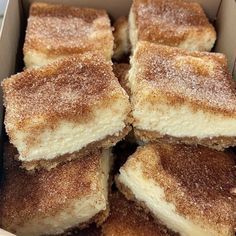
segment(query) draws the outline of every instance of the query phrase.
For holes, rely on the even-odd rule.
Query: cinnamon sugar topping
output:
[[[66,208],[73,200],[77,200],[95,193],[101,190],[101,152],[100,150],[92,150],[82,158],[56,167],[50,171],[43,170],[32,173],[26,171],[20,168],[20,163],[14,160],[14,156],[18,155],[16,150],[13,146],[8,144],[5,149],[4,167],[5,171],[5,178],[2,198],[3,206],[0,212],[3,220],[2,222],[5,228],[10,228],[14,226],[21,225],[34,218],[37,218],[51,216]]]
[[[217,53],[189,52],[185,50],[152,44],[153,43],[141,42],[140,41],[134,54],[133,63],[138,69],[135,80],[143,87],[142,82],[155,93],[161,94],[167,96],[171,103],[175,104],[180,103],[187,102],[191,103],[193,110],[196,105],[198,105],[208,110],[212,110],[215,112],[220,112],[225,115],[231,115],[236,112],[236,97],[235,84],[227,68],[227,63],[224,55]]]
[[[207,29],[213,32],[214,36],[214,29],[210,24],[201,7],[198,3],[189,2],[178,0],[134,0],[132,8],[134,15],[135,15],[138,32],[138,39],[150,41],[168,45],[176,46],[187,37],[191,30],[196,30],[196,32],[200,32],[204,29]]]
[[[91,54],[85,54],[75,57],[71,57],[54,63],[39,69],[30,69],[4,80],[2,83],[4,94],[6,110],[6,116],[5,120],[6,124],[13,124],[21,126],[29,119],[35,118],[36,123],[42,119],[50,121],[52,126],[55,121],[62,119],[79,120],[82,122],[91,115],[91,109],[102,100],[104,105],[109,102],[112,102],[118,94],[122,96],[127,97],[124,93],[112,71],[111,63],[105,61],[102,56]]]
[[[104,53],[108,57],[112,55],[107,55],[107,53],[112,53],[113,39],[109,18],[105,10],[100,10],[85,8],[78,8],[59,5],[54,5],[43,3],[33,3],[31,7],[26,34],[24,49],[25,54],[30,50],[35,50],[52,56],[65,54],[74,54],[89,51],[99,50],[99,51]]]

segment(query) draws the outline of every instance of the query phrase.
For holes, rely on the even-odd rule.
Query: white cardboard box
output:
[[[8,0],[7,6],[3,22],[2,30],[0,33],[0,78],[1,82],[5,78],[21,70],[23,66],[22,48],[24,39],[24,34],[27,20],[27,16],[30,3],[36,0]],[[236,0],[194,0],[195,2],[199,2],[203,7],[206,13],[215,26],[217,33],[217,40],[214,51],[225,53],[228,59],[229,69],[236,80]],[[129,10],[132,0],[37,0],[43,2],[58,3],[67,5],[87,7],[102,8],[107,10],[112,20],[123,15],[128,15]],[[0,91],[0,132],[2,129],[3,110],[2,99],[2,91]],[[0,236],[9,236],[13,234],[5,233],[0,228]],[[1,148],[3,141],[1,137],[0,144],[0,148]],[[0,173],[1,175],[1,168]]]

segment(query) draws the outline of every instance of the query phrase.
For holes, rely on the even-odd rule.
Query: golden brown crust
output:
[[[59,121],[65,120],[80,123],[86,122],[93,117],[94,111],[100,108],[107,107],[117,99],[123,98],[128,103],[128,97],[122,89],[112,71],[112,67],[110,62],[106,62],[102,56],[88,53],[87,54],[79,55],[75,57],[69,57],[38,69],[29,69],[4,80],[2,84],[4,95],[6,110],[5,123],[7,132],[11,139],[14,139],[14,134],[15,130],[27,131],[33,134],[26,141],[28,145],[32,145],[35,139],[39,135],[43,128],[48,128],[53,129],[58,126]],[[31,123],[33,118],[34,124]]]
[[[172,46],[177,46],[187,38],[191,31],[195,30],[197,34],[199,34],[208,31],[215,37],[215,31],[213,27],[209,22],[200,4],[196,3],[178,0],[134,0],[132,5],[131,10],[134,15],[137,29],[138,37],[137,39]]]
[[[145,236],[149,235],[156,236],[161,236],[174,235],[169,233],[166,227],[157,222],[148,214],[147,214],[142,210],[137,207],[133,202],[129,201],[119,192],[114,192],[110,197],[110,206],[111,204],[110,214],[108,218],[102,226],[102,234],[105,236],[118,236],[122,235],[131,236]]]
[[[129,83],[128,78],[128,72],[130,68],[130,65],[127,63],[114,63],[113,66],[113,71],[115,75],[118,79],[121,85],[127,93],[129,96],[131,92],[130,91]]]
[[[35,2],[31,4],[30,11],[30,16],[49,17],[60,17],[64,18],[71,17],[78,17],[84,20],[85,22],[92,23],[97,17],[106,16],[106,12],[105,10],[89,8],[85,8],[73,7],[64,5],[56,4],[51,4],[40,2]]]
[[[127,171],[130,168],[136,168],[137,163],[142,165],[142,173],[144,177],[157,183],[165,192],[166,201],[174,204],[177,212],[189,219],[202,223],[207,226],[213,227],[220,232],[221,227],[227,226],[233,233],[233,229],[235,222],[234,213],[236,200],[235,196],[231,193],[231,189],[236,186],[236,177],[234,157],[231,154],[217,151],[202,146],[172,145],[165,143],[150,144],[138,149],[122,168]]]
[[[113,45],[113,38],[109,18],[105,10],[101,10],[86,8],[79,8],[60,5],[55,5],[43,3],[32,3],[30,10],[30,16],[29,16],[24,47],[24,54],[32,52],[39,52],[45,54],[49,57],[54,57],[58,55],[64,55],[75,54],[90,51],[95,51],[97,50],[101,52],[107,57],[111,57]]]
[[[14,156],[18,154],[16,150],[12,145],[7,145],[5,148],[4,161],[4,182],[1,201],[3,202],[1,210],[2,222],[3,227],[10,230],[35,218],[51,216],[64,209],[65,209],[70,202],[75,199],[77,200],[96,193],[102,189],[100,182],[102,172],[101,165],[101,151],[97,149],[91,150],[84,157],[63,165],[59,165],[50,171],[43,170],[37,171],[34,174],[27,172],[19,167],[20,163],[14,160]]]
[[[75,152],[71,154],[65,154],[63,155],[50,160],[46,160],[28,161],[22,162],[22,167],[29,171],[33,170],[42,169],[50,170],[60,164],[60,163],[64,163],[73,160],[81,158],[88,153],[91,149],[98,148],[108,148],[114,145],[119,141],[123,139],[129,132],[132,128],[130,126],[126,126],[118,135],[108,136],[102,140],[93,142],[89,144],[78,152]]]
[[[183,143],[191,145],[195,145],[197,144],[212,148],[217,150],[220,151],[232,146],[236,146],[236,136],[234,137],[221,136],[217,137],[213,137],[205,138],[201,139],[196,137],[182,137],[180,138],[172,136],[167,135],[163,135],[158,132],[154,131],[148,131],[136,129],[134,129],[135,136],[139,139],[145,142],[149,142],[162,141],[171,143],[175,144],[176,143],[178,144]]]
[[[179,106],[186,104],[190,106],[193,111],[202,110],[230,117],[235,115],[236,109],[236,102],[235,83],[232,79],[231,75],[228,71],[226,58],[223,54],[202,52],[191,52],[181,49],[158,45],[146,42],[140,42],[137,47],[132,60],[132,68],[137,70],[133,76],[136,83],[131,89],[133,100],[143,99],[138,93],[144,89],[148,89],[150,94],[147,98],[149,103],[155,104],[162,99],[171,106]]]

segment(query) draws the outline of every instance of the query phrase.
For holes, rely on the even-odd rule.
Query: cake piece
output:
[[[232,195],[232,190],[236,185],[236,174],[235,163],[232,155],[201,146],[189,146],[181,144],[172,145],[163,143],[157,144],[148,145],[138,149],[128,160],[120,170],[120,174],[117,179],[119,189],[125,194],[127,198],[135,201],[150,212],[164,224],[173,231],[186,236],[232,236],[234,232],[235,220],[235,211],[236,195]]]
[[[70,57],[36,69],[29,69],[4,80],[2,84],[4,92],[5,105],[6,109],[5,120],[5,126],[11,142],[17,147],[19,154],[19,158],[27,169],[31,169],[43,167],[49,169],[60,163],[81,156],[74,152],[83,152],[90,146],[102,147],[107,148],[113,145],[124,137],[130,129],[129,120],[130,105],[128,96],[122,88],[113,73],[111,63],[106,61],[102,56],[91,54],[82,54],[75,57]]]
[[[17,151],[12,145],[8,145],[5,150],[4,161],[4,177],[2,196],[2,206],[0,210],[2,223],[3,228],[19,236],[32,235],[48,235],[61,234],[66,230],[75,227],[83,228],[94,222],[100,224],[105,220],[108,215],[108,184],[109,172],[112,161],[111,152],[108,150],[90,150],[83,158],[72,161],[68,163],[59,165],[50,171],[42,170],[38,171],[33,174],[21,168],[18,161],[14,160]]]
[[[134,120],[133,124],[137,138],[143,141],[151,141],[161,139],[177,142],[182,142],[192,144],[200,144],[218,149],[223,149],[227,147],[236,145],[236,95],[235,84],[230,73],[228,72],[226,59],[223,54],[202,52],[191,52],[181,49],[158,45],[146,42],[140,42],[135,51],[131,63],[131,69],[129,72],[129,82],[131,89],[131,98]]]
[[[113,66],[113,71],[115,75],[118,79],[121,85],[127,93],[129,96],[130,94],[130,90],[128,78],[128,72],[130,68],[130,65],[127,63],[114,63]]]
[[[105,10],[92,9],[88,8],[79,8],[60,5],[55,5],[44,3],[38,3],[36,2],[31,5],[24,46],[24,60],[26,67],[35,67],[44,65],[63,57],[76,54],[83,53],[89,51],[93,52],[98,51],[104,55],[109,61],[113,53],[113,37],[109,18]]]
[[[102,236],[118,236],[122,235],[129,236],[168,236],[172,235],[172,236],[176,235],[158,222],[153,219],[150,215],[146,213],[141,209],[136,206],[132,201],[128,201],[121,193],[116,192],[111,195],[110,200],[110,212],[109,216],[106,221],[102,225]]]
[[[201,6],[197,3],[179,0],[134,0],[129,15],[129,36],[133,50],[134,49],[138,41],[142,40],[165,45],[183,48],[189,50],[206,51],[210,51],[213,46],[216,39],[216,33],[213,27],[209,22]]]
[[[114,26],[114,34],[113,32],[114,38],[114,53],[112,57],[116,60],[120,60],[123,56],[128,55],[130,51],[130,45],[128,33],[128,21],[126,17],[122,16],[115,21]]]

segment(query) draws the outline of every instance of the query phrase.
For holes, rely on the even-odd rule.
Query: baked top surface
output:
[[[49,171],[45,170],[36,171],[35,173],[28,172],[20,167],[20,163],[14,160],[14,156],[17,155],[17,150],[10,144],[5,145],[4,164],[4,183],[2,195],[2,206],[0,210],[4,227],[23,224],[31,220],[42,217],[53,216],[58,212],[65,210],[69,204],[73,202],[73,200],[79,200],[96,194],[103,189],[101,181],[102,170],[101,163],[101,151],[97,150],[92,150],[86,154],[83,158],[60,165]]]
[[[226,58],[223,54],[202,52],[191,52],[181,49],[158,45],[146,42],[138,43],[131,62],[133,70],[129,77],[131,81],[131,90],[134,100],[141,98],[144,91],[148,91],[149,94],[146,98],[150,103],[155,105],[164,97],[167,101],[168,105],[176,106],[184,103],[190,105],[193,110],[200,109],[216,113],[218,112],[224,115],[233,115],[236,111],[236,99],[235,84],[227,68]]]
[[[138,40],[158,41],[161,43],[174,46],[185,40],[189,33],[196,31],[198,35],[200,33],[204,33],[204,30],[212,31],[213,37],[215,36],[214,29],[209,22],[201,6],[197,3],[175,0],[134,0],[133,4],[131,9],[134,15],[137,29],[138,31]]]
[[[137,168],[137,166],[141,166],[142,175],[145,181],[153,181],[161,187],[165,193],[166,200],[173,203],[177,211],[189,219],[193,219],[211,225],[215,225],[215,223],[230,225],[234,225],[234,208],[236,201],[235,195],[232,194],[232,190],[236,185],[236,173],[234,156],[231,154],[217,151],[201,146],[189,146],[181,144],[172,145],[165,143],[154,143],[140,148],[130,158],[126,163],[123,168],[127,171]]]
[[[118,236],[122,235],[133,236],[140,236],[151,235],[160,236],[175,235],[175,234],[168,232],[167,228],[157,222],[148,214],[136,206],[134,202],[128,201],[120,192],[114,192],[110,197],[110,214],[107,220],[102,226],[102,233],[106,236],[111,236],[109,235]]]
[[[58,120],[65,120],[81,122],[85,121],[90,118],[92,113],[95,108],[110,106],[116,99],[120,99],[128,104],[128,98],[112,71],[112,67],[110,62],[106,62],[102,56],[87,53],[79,55],[75,57],[69,57],[38,69],[29,69],[23,72],[17,74],[3,81],[2,85],[4,92],[6,111],[5,123],[7,127],[11,125],[22,127],[26,124],[27,120],[31,120],[36,119],[35,122],[40,122],[42,118],[43,123],[53,126]]]
[[[43,3],[34,3],[31,5],[26,34],[24,49],[24,53],[33,50],[52,56],[79,53],[88,50],[103,50],[107,47],[112,50],[113,38],[109,18],[105,10],[101,10],[88,8],[83,8],[71,7],[63,5],[55,5]]]

